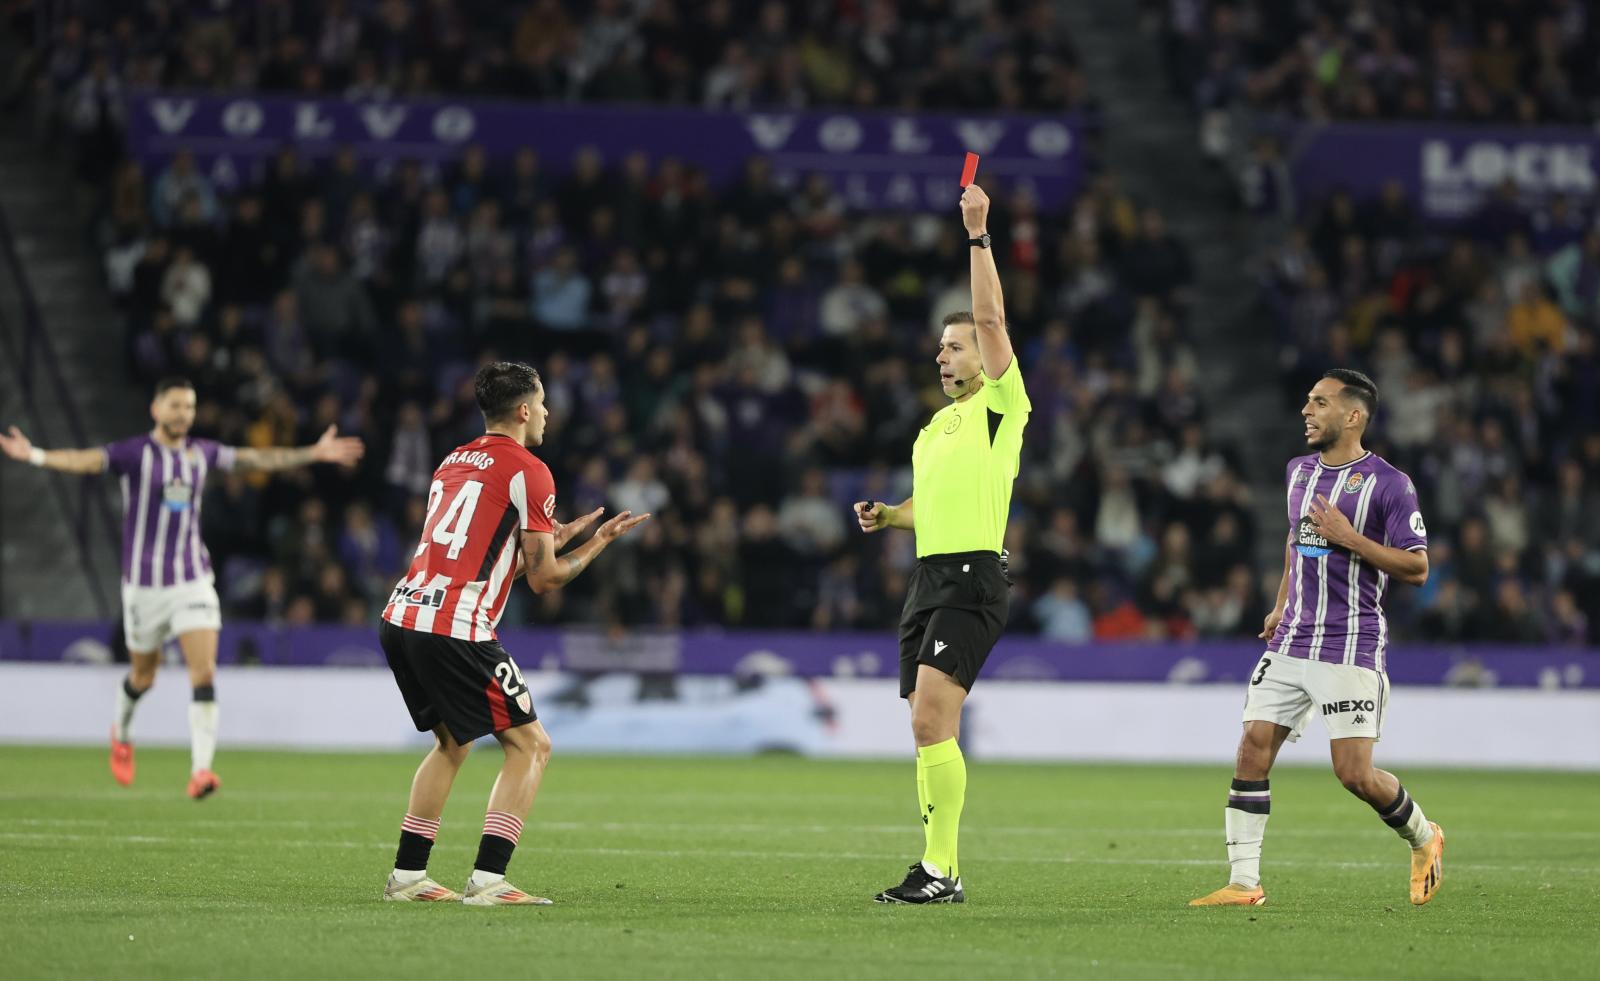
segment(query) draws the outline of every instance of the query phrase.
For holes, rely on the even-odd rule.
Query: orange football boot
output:
[[[1430,901],[1437,891],[1443,877],[1442,858],[1445,842],[1445,837],[1438,823],[1429,822],[1434,834],[1426,846],[1412,849],[1410,885],[1410,903],[1420,906]]]
[[[1266,896],[1262,887],[1248,888],[1232,882],[1225,886],[1205,896],[1191,901],[1188,905],[1193,907],[1206,906],[1261,906],[1266,904]]]
[[[197,771],[192,775],[187,788],[187,795],[196,800],[205,798],[221,788],[220,778],[209,769]]]
[[[128,741],[117,741],[116,730],[112,729],[111,748],[109,758],[109,766],[114,779],[122,786],[131,786],[135,776],[135,761],[133,744]]]

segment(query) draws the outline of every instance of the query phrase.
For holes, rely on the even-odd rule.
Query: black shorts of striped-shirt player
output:
[[[515,662],[498,641],[474,642],[403,628],[385,621],[380,624],[380,643],[417,731],[432,731],[442,723],[456,742],[464,745],[486,735],[534,722],[537,718],[530,693]]]

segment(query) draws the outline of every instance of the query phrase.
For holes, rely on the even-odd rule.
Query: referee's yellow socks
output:
[[[925,843],[929,840],[929,818],[926,775],[926,768],[920,751],[916,760],[916,785],[919,809],[918,814],[924,829]]]
[[[967,781],[965,762],[956,739],[952,738],[943,742],[918,748],[918,762],[922,777],[918,784],[924,788],[923,812],[926,823],[926,842],[923,860],[938,867],[946,877],[955,878],[958,874],[957,840]]]

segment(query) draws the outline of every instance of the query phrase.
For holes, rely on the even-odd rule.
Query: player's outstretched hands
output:
[[[987,230],[987,219],[990,207],[990,200],[986,193],[976,184],[971,184],[964,189],[960,202],[963,221],[968,233],[976,238]]]
[[[312,462],[352,466],[361,459],[365,451],[364,443],[359,437],[337,436],[337,426],[331,424],[312,447]]]
[[[555,547],[558,551],[590,525],[604,512],[605,508],[602,506],[587,514],[580,517],[569,523],[564,524],[553,520],[553,536]]]
[[[882,502],[872,501],[862,501],[854,504],[854,508],[861,530],[865,533],[873,533],[889,526],[888,521],[887,507]]]
[[[0,451],[4,452],[6,456],[19,461],[27,461],[33,448],[31,443],[28,439],[15,425],[9,427],[7,432],[0,433]]]
[[[594,536],[605,544],[609,544],[621,537],[651,517],[649,513],[637,516],[633,516],[631,511],[623,511],[599,527]]]
[[[1275,634],[1279,624],[1283,618],[1284,612],[1281,608],[1276,608],[1264,618],[1263,630],[1257,635],[1261,639],[1270,640]]]

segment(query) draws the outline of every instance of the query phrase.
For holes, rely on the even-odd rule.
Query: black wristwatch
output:
[[[977,237],[969,238],[968,243],[969,247],[976,247],[986,249],[990,249],[992,238],[988,232],[984,232],[983,234]]]

